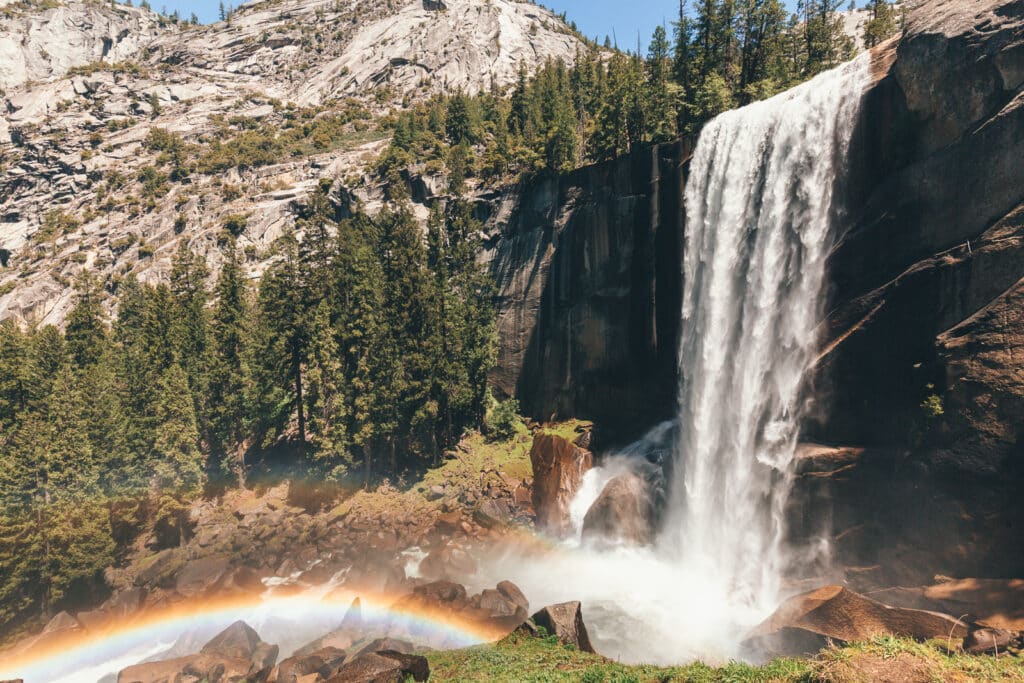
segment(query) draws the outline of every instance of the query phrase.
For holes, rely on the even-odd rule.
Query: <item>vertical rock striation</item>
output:
[[[686,165],[693,148],[686,139],[676,144],[646,148],[623,158],[579,170],[558,178],[547,177],[527,184],[499,202],[490,221],[492,233],[486,254],[499,288],[499,364],[491,379],[501,393],[518,396],[526,413],[544,419],[556,414],[592,418],[620,433],[639,433],[657,416],[673,414],[681,283],[680,266],[684,218],[682,204]]]

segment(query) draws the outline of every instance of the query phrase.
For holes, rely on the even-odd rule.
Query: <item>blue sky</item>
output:
[[[603,41],[605,35],[616,37],[621,48],[634,50],[637,40],[638,31],[645,50],[647,40],[657,25],[664,22],[671,31],[671,22],[678,15],[678,0],[544,0],[543,4],[557,12],[566,12],[568,20],[573,20],[585,35]],[[155,9],[165,7],[168,12],[178,10],[183,17],[187,17],[194,11],[204,23],[217,20],[218,2],[209,0],[149,0]],[[796,5],[795,0],[787,0],[787,5]],[[858,0],[858,6],[863,5],[863,0]],[[239,0],[233,0],[234,4],[239,4]]]
[[[636,42],[637,30],[641,31],[644,44],[654,29],[663,19],[670,22],[678,12],[678,0],[635,0],[631,2],[619,0],[545,0],[543,4],[557,12],[567,12],[568,18],[575,21],[583,33],[590,37],[598,36],[602,41],[605,34],[611,35],[614,29],[621,46],[633,46]],[[168,12],[179,11],[183,17],[187,17],[194,11],[203,22],[216,21],[218,13],[218,2],[214,0],[149,0],[155,10],[165,6]],[[240,0],[226,1],[226,4],[240,4]]]

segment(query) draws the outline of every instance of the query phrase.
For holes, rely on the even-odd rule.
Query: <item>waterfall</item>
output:
[[[678,431],[667,520],[660,546],[687,563],[705,563],[704,571],[725,575],[739,599],[756,604],[775,603],[786,564],[784,509],[791,485],[795,449],[807,400],[807,378],[816,354],[816,330],[821,320],[825,263],[842,213],[834,199],[834,188],[843,181],[848,146],[870,70],[870,55],[866,55],[773,98],[720,115],[705,126],[695,150],[685,194],[686,232],[683,265],[684,290],[679,358],[680,377]]]
[[[801,419],[806,411],[808,373],[814,362],[827,254],[841,228],[842,212],[833,194],[844,182],[846,154],[864,88],[870,79],[870,54],[771,99],[721,115],[704,126],[692,160],[685,196],[687,222],[682,269],[684,278],[679,367],[678,416],[612,458],[588,476],[571,510],[576,527],[606,481],[638,458],[660,454],[672,462],[661,531],[653,547],[592,545],[573,538],[551,554],[502,549],[482,562],[481,578],[514,580],[535,605],[580,599],[592,641],[600,653],[621,661],[668,664],[690,661],[722,662],[745,656],[740,644],[746,633],[769,615],[782,599],[787,568],[811,554],[805,549],[787,548],[784,518]]]

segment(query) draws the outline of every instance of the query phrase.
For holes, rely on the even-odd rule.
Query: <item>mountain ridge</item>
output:
[[[204,255],[214,274],[222,259],[218,242],[226,220],[249,215],[238,237],[253,278],[264,268],[271,243],[294,224],[295,211],[311,188],[349,176],[357,179],[386,146],[387,133],[376,130],[374,121],[395,108],[445,92],[476,93],[513,84],[523,63],[531,71],[551,57],[572,63],[584,43],[554,13],[533,4],[511,0],[463,0],[399,2],[364,0],[344,7],[333,0],[276,0],[243,5],[225,21],[206,26],[178,25],[147,10],[75,0],[55,5],[46,0],[30,11],[17,6],[17,21],[0,33],[0,63],[31,65],[20,70],[41,79],[8,86],[0,99],[0,247],[8,253],[7,266],[0,270],[0,316],[38,324],[60,324],[74,300],[74,280],[87,268],[104,280],[133,274],[143,281],[161,281],[182,238]],[[292,126],[314,126],[330,115],[337,119],[325,148],[291,150],[289,156],[251,168],[195,176],[185,185],[160,183],[159,151],[146,143],[153,129],[159,129],[210,149],[263,125],[269,136]],[[20,42],[18,31],[59,46],[72,33],[78,47],[39,61],[2,48]],[[145,27],[142,36],[132,36],[129,24]],[[0,73],[18,74],[18,68],[0,66]],[[468,30],[482,23],[488,31]]]

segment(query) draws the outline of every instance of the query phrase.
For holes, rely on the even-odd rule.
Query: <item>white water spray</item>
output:
[[[636,662],[673,663],[695,659],[719,661],[740,656],[739,643],[746,632],[773,611],[783,596],[782,582],[794,559],[807,559],[813,550],[786,547],[784,509],[790,490],[799,428],[807,400],[807,380],[815,355],[826,260],[842,214],[833,199],[835,185],[843,181],[848,147],[870,71],[870,55],[866,54],[781,95],[717,117],[703,129],[691,164],[685,199],[687,222],[683,268],[684,295],[679,356],[679,412],[667,508],[662,530],[654,548],[569,548],[548,558],[495,558],[492,571],[510,573],[536,605],[559,600],[581,600],[597,649],[608,656]],[[592,501],[606,473],[592,473],[579,495]],[[574,523],[586,513],[582,499],[573,507]]]

